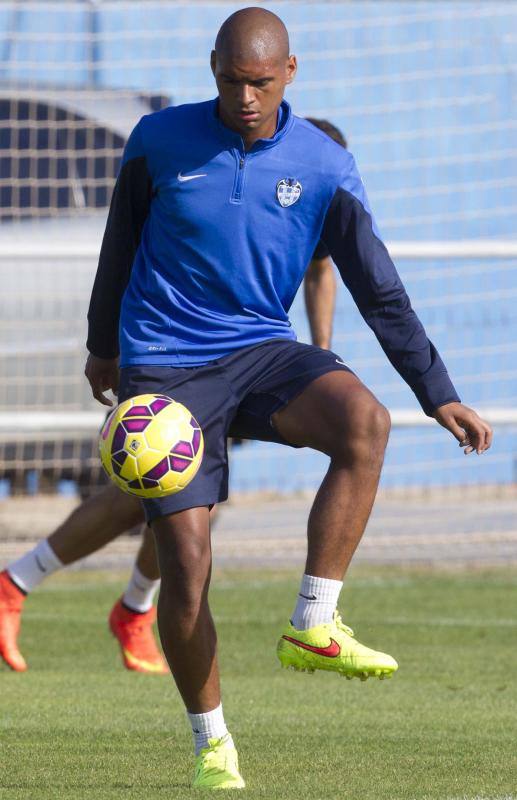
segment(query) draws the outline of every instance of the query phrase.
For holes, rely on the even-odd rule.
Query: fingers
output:
[[[479,442],[478,454],[481,454],[490,448],[492,442],[493,434],[491,427],[485,421],[480,419],[479,421],[480,425]]]
[[[107,382],[100,377],[96,376],[92,376],[86,371],[84,371],[90,385],[93,397],[102,404],[106,406],[113,407],[113,402],[103,394],[103,391],[110,388],[109,382]]]
[[[462,441],[459,442],[459,446],[466,449],[464,449],[464,455],[468,455],[473,452],[475,448],[471,443],[469,438],[468,435],[465,435]]]
[[[102,404],[110,407],[113,406],[113,402],[102,393],[106,388],[110,388],[104,384],[104,385],[98,380],[93,380],[87,375],[88,380],[91,388],[93,397]]]
[[[475,415],[473,419],[465,422],[465,427],[467,432],[462,442],[460,442],[460,446],[465,447],[464,453],[467,455],[475,451],[479,456],[491,447],[493,433],[491,427],[482,419]]]
[[[484,421],[482,421],[485,429],[485,450],[489,449],[491,447],[493,436],[493,431],[490,425]]]
[[[479,456],[491,447],[493,433],[489,424],[479,417],[475,411],[459,403],[451,403],[437,409],[435,413],[435,417],[439,423],[445,427],[456,437],[466,456],[475,451]]]
[[[469,444],[468,440],[468,436],[465,429],[458,424],[452,415],[451,417],[440,422],[445,425],[458,441],[460,446],[465,446]]]
[[[116,394],[118,389],[119,375],[119,370],[117,364],[113,365],[112,361],[108,360],[98,359],[90,355],[87,361],[84,373],[91,387],[93,397],[103,405],[110,407],[114,405],[113,401],[108,398],[103,392],[110,389]]]
[[[98,389],[94,389],[92,385],[92,393],[94,398],[102,404],[111,407],[113,406],[113,402],[108,398]]]
[[[440,421],[454,436],[458,441],[459,447],[464,448],[465,455],[468,455],[473,452],[476,448],[471,441],[469,434],[465,428],[461,427],[452,415],[441,419]]]

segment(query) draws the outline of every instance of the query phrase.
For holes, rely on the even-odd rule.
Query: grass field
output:
[[[399,673],[390,681],[347,682],[333,674],[302,675],[280,670],[274,652],[278,632],[292,607],[298,579],[293,573],[222,572],[215,576],[212,600],[219,627],[225,714],[239,749],[242,770],[248,785],[245,797],[272,800],[401,800],[480,798],[517,798],[517,570],[452,574],[364,568],[353,571],[342,597],[343,615],[364,642],[392,653],[400,663]],[[189,788],[192,770],[191,740],[183,710],[170,678],[125,673],[106,627],[106,615],[123,583],[107,573],[84,572],[58,576],[27,600],[21,643],[31,671],[21,675],[0,669],[0,797],[8,800],[94,798],[174,799],[199,794]]]

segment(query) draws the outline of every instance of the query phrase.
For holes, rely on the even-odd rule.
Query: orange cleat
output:
[[[111,611],[109,618],[109,627],[112,633],[119,641],[124,665],[127,669],[145,673],[165,674],[169,672],[168,666],[157,647],[152,628],[156,618],[156,610],[153,606],[148,612],[142,613],[132,612],[124,606],[120,598]]]
[[[0,575],[0,656],[13,671],[23,672],[27,670],[27,664],[24,658],[18,650],[17,639],[20,627],[22,609],[25,598],[24,593],[14,584],[6,569]]]

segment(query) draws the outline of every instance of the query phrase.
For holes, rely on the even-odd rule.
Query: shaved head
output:
[[[256,140],[273,136],[277,127],[278,111],[286,85],[293,81],[296,71],[296,57],[289,54],[289,38],[285,25],[278,16],[261,7],[250,7],[235,12],[221,25],[211,57],[211,66],[219,93],[219,117],[226,126],[241,134],[246,149],[250,149]]]
[[[289,39],[287,30],[281,19],[273,13],[263,8],[257,7],[250,7],[238,11],[233,14],[223,23],[216,38],[215,51],[218,57],[228,57],[246,61],[253,60],[285,61],[289,56]]]

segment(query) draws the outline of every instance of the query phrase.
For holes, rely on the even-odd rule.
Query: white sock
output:
[[[202,748],[207,748],[209,739],[218,739],[227,735],[228,731],[224,719],[222,705],[221,703],[217,708],[209,712],[197,714],[187,712],[188,717],[191,724],[194,738],[195,754],[198,755]]]
[[[333,616],[343,584],[342,581],[311,576],[304,573],[297,602],[291,621],[294,628],[298,630],[305,630],[324,623],[332,622]]]
[[[49,544],[47,539],[39,542],[33,549],[16,561],[7,567],[7,571],[13,580],[24,592],[29,593],[50,575],[64,566],[60,560],[56,555]]]
[[[123,604],[133,611],[140,613],[145,613],[152,607],[155,594],[160,584],[160,579],[149,579],[143,575],[135,564],[127,587],[123,595],[122,600]]]

